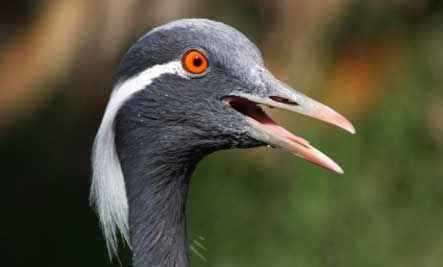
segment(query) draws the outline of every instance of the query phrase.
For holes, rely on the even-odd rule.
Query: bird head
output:
[[[113,90],[94,143],[92,159],[93,175],[91,190],[91,202],[97,210],[110,254],[117,252],[117,232],[121,234],[129,245],[129,201],[139,201],[132,210],[135,218],[134,225],[138,225],[141,206],[159,202],[157,198],[166,199],[162,194],[155,194],[162,187],[171,183],[159,180],[153,173],[164,175],[174,175],[171,165],[188,160],[193,166],[204,155],[220,149],[239,148],[267,145],[288,151],[311,162],[341,174],[343,170],[333,161],[310,145],[308,141],[291,133],[272,120],[260,107],[265,106],[296,112],[331,123],[352,133],[356,132],[351,123],[330,108],[306,96],[275,78],[265,66],[260,51],[239,31],[221,23],[203,19],[181,19],[153,29],[137,41],[129,50],[121,62]],[[142,193],[147,180],[154,192]],[[149,179],[135,179],[139,176],[149,176]]]
[[[356,132],[351,123],[332,109],[308,97],[275,78],[265,66],[260,52],[255,45],[237,30],[222,23],[201,19],[183,19],[156,28],[138,40],[127,53],[120,65],[117,82],[112,99],[118,107],[117,125],[123,125],[124,131],[137,128],[150,120],[145,135],[155,134],[152,128],[160,129],[158,139],[160,143],[172,143],[178,140],[185,141],[190,152],[201,151],[205,152],[237,147],[249,147],[268,145],[285,150],[316,164],[342,174],[341,168],[329,158],[317,150],[304,139],[289,132],[272,120],[260,106],[266,106],[296,112],[328,122],[344,129],[352,133]]]

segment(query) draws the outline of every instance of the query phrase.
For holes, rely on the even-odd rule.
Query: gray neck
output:
[[[177,140],[173,142],[169,141],[163,144],[162,137],[166,136],[161,129],[157,133],[141,136],[136,136],[138,131],[131,131],[123,130],[119,131],[117,126],[116,144],[125,180],[129,211],[129,219],[130,241],[132,249],[133,267],[186,267],[190,265],[187,254],[185,207],[189,179],[200,157],[196,157],[187,147],[185,142]],[[119,135],[124,132],[125,136]]]
[[[188,187],[188,177],[190,173],[189,167],[181,163],[176,164],[168,163],[162,165],[152,166],[155,170],[150,172],[145,175],[130,177],[126,178],[133,181],[128,183],[127,189],[129,209],[129,217],[130,235],[133,252],[133,263],[135,267],[167,266],[176,267],[184,267],[188,266],[186,235],[186,221],[185,212],[186,198]]]
[[[170,267],[185,267],[189,266],[187,253],[185,209],[189,178],[196,164],[190,162],[174,160],[170,161],[164,158],[153,160],[152,156],[142,157],[134,155],[134,163],[123,163],[123,171],[125,178],[128,199],[130,238],[133,255],[133,267]],[[139,164],[144,166],[137,166]]]

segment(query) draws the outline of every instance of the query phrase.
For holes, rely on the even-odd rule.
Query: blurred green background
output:
[[[267,65],[277,77],[338,110],[354,123],[358,135],[352,136],[328,125],[285,112],[273,111],[271,115],[292,131],[303,136],[338,162],[346,172],[339,176],[280,151],[264,148],[218,152],[202,160],[192,179],[188,202],[188,229],[192,266],[232,267],[243,266],[390,266],[443,266],[443,3],[436,0],[332,0],[328,1],[252,0],[169,0],[157,1],[79,0],[25,1],[3,1],[0,10],[0,163],[1,169],[0,206],[2,213],[0,221],[0,253],[2,266],[120,266],[117,261],[110,264],[95,215],[88,203],[91,146],[112,87],[112,81],[119,61],[126,50],[138,37],[153,27],[181,17],[204,17],[221,21],[237,28],[255,42],[262,51]],[[121,255],[123,266],[130,266],[128,249],[122,248]]]

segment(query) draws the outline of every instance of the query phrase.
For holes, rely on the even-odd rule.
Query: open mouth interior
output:
[[[255,138],[269,145],[285,150],[310,162],[340,174],[344,173],[340,166],[327,156],[312,146],[304,139],[291,133],[269,117],[262,108],[263,106],[271,108],[275,107],[298,112],[336,125],[352,133],[356,132],[352,125],[342,116],[330,108],[313,100],[310,100],[310,105],[315,107],[315,112],[303,112],[302,106],[295,109],[289,107],[294,106],[299,106],[299,103],[280,97],[276,97],[270,96],[269,99],[261,98],[256,97],[256,101],[250,99],[245,97],[235,96],[229,96],[224,98],[224,102],[237,111],[245,116],[245,118],[254,130],[251,131],[251,135]]]
[[[259,103],[255,102],[245,98],[236,96],[229,96],[223,100],[228,104],[234,109],[246,116],[260,123],[264,128],[273,133],[305,147],[308,148],[309,146],[309,142],[302,138],[293,134],[281,126],[269,117],[265,112],[261,106],[266,106],[270,108],[274,107]],[[289,100],[281,99],[282,100],[277,102],[288,103],[290,104]],[[274,101],[278,101],[277,100],[271,97]],[[295,102],[291,102],[291,103],[296,104]]]

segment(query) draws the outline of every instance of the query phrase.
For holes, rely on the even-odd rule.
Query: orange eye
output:
[[[196,74],[202,74],[208,67],[208,62],[204,54],[196,50],[188,50],[184,55],[182,59],[182,63],[184,67],[189,73]]]

